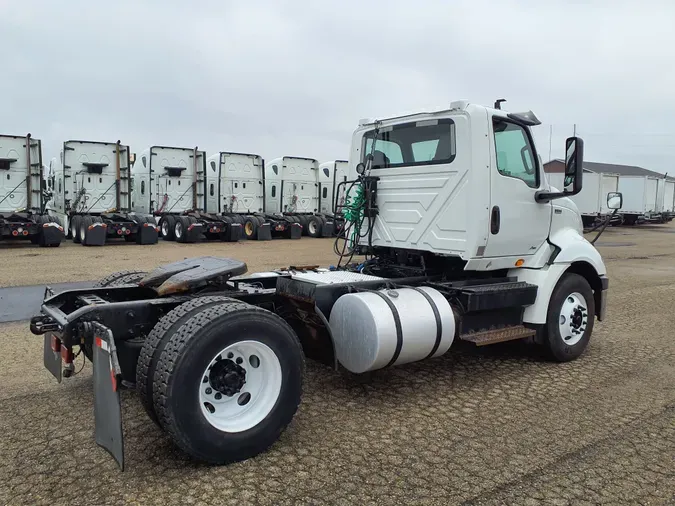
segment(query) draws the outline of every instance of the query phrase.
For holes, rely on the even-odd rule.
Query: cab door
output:
[[[491,141],[489,231],[487,244],[484,253],[484,257],[525,256],[533,254],[549,236],[552,207],[551,203],[539,203],[534,199],[537,191],[546,189],[546,181],[542,173],[529,129],[517,123],[505,118],[493,116],[490,129]]]

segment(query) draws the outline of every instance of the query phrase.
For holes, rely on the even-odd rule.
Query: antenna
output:
[[[502,102],[506,102],[506,99],[497,99],[494,104],[494,108],[498,110],[501,110],[501,104]]]

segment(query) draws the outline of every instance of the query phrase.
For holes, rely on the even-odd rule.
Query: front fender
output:
[[[602,276],[606,274],[606,268],[601,256],[597,249],[588,241],[584,237],[574,230],[568,228],[558,231],[551,235],[549,241],[561,251],[554,257],[553,264],[571,264],[575,262],[585,262],[589,264],[594,268],[598,275]]]
[[[553,261],[543,268],[539,269],[512,269],[508,272],[508,276],[515,276],[518,280],[537,285],[538,289],[535,303],[525,308],[523,316],[523,322],[534,324],[542,324],[546,323],[548,308],[553,291],[563,274],[571,268],[577,270],[585,264],[591,265],[597,277],[588,272],[587,278],[596,291],[606,289],[601,280],[606,274],[606,268],[597,249],[577,232],[571,229],[564,229],[552,235],[550,239],[551,243],[558,248],[558,253],[553,257]],[[600,291],[598,292],[596,304],[600,319],[603,306]],[[597,279],[598,287],[590,278]]]

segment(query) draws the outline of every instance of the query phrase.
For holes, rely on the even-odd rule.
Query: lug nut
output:
[[[222,394],[220,393],[216,393],[215,395],[215,399],[218,400],[220,400],[222,398]]]
[[[206,388],[205,392],[208,396],[209,395],[212,393],[212,390],[209,386],[208,388]]]
[[[243,361],[244,360],[240,357],[239,356],[236,360],[237,365],[238,364],[241,364]]]
[[[231,352],[228,353],[228,358],[230,359],[234,357],[234,354]]]

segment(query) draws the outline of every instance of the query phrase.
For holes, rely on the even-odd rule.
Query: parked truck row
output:
[[[346,179],[347,161],[338,160],[320,164],[316,159],[287,156],[273,159],[267,167],[261,155],[221,151],[210,156],[196,147],[150,146],[137,155],[123,143],[73,140],[64,143],[59,157],[52,159],[48,169],[43,168],[40,142],[22,137],[8,137],[13,143],[0,163],[12,167],[0,188],[0,211],[3,198],[7,203],[7,216],[2,214],[3,231],[47,245],[59,245],[64,237],[87,246],[103,245],[116,238],[139,244],[156,244],[160,237],[167,241],[192,242],[203,240],[238,241],[243,239],[268,240],[274,238],[331,237],[339,230],[343,220],[334,207],[339,202],[337,181]],[[23,192],[22,200],[15,198],[17,188],[9,189],[14,179],[24,181],[30,165],[26,158],[34,160],[32,182]],[[27,142],[32,146],[32,159],[25,147]],[[34,196],[31,205],[24,204],[30,194]]]
[[[612,210],[607,207],[607,194],[617,192],[621,192],[623,196],[623,202],[621,211],[611,217],[612,223],[617,224],[634,225],[645,222],[664,223],[671,221],[675,215],[675,178],[664,176],[660,177],[648,175],[623,175],[612,173],[599,173],[584,169],[584,186],[580,193],[571,197],[579,209],[584,227],[591,227],[604,220],[612,214]],[[561,189],[566,187],[564,183],[564,174],[559,172],[547,173],[548,181],[552,186]]]

